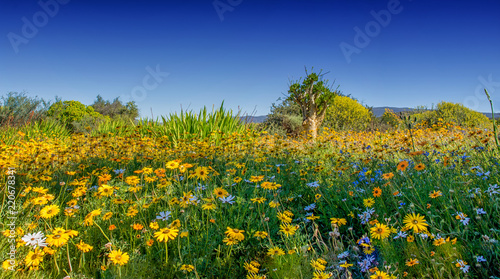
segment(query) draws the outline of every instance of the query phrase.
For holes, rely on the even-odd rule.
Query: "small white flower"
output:
[[[500,187],[496,185],[498,184],[491,185],[490,183],[489,187],[490,186],[485,192],[489,194],[490,196],[494,194],[498,194],[500,193],[496,190],[500,188]]]
[[[470,266],[466,264],[463,260],[458,260],[457,262],[461,270],[465,273],[467,273],[469,270]]]
[[[166,211],[164,212],[160,212],[158,216],[156,216],[156,219],[163,220],[161,221],[166,221],[170,218],[171,214],[171,211]]]
[[[316,188],[320,186],[318,182],[319,181],[316,181],[308,183],[306,185],[313,188]]]
[[[199,201],[197,197],[196,196],[192,196],[189,200],[192,204],[196,204],[200,202]]]
[[[405,238],[407,237],[407,233],[402,231],[399,231],[397,235],[393,237],[393,239],[404,238]]]
[[[337,258],[341,259],[345,258],[349,256],[349,252],[347,251],[345,251],[343,252],[337,256],[339,257]]]
[[[476,260],[478,263],[482,262],[486,262],[486,259],[482,256],[478,256],[477,255]]]
[[[235,202],[233,201],[235,197],[231,195],[228,196],[223,198],[219,198],[222,202],[223,203],[227,203],[232,204]]]
[[[477,210],[476,208],[476,211],[478,215],[484,214],[488,213],[482,208],[478,208]]]
[[[29,246],[33,246],[33,248],[39,247],[43,247],[47,246],[47,243],[45,243],[45,239],[44,235],[41,231],[34,234],[29,233],[23,236],[22,239],[25,243],[26,241],[26,246],[31,245]]]
[[[422,233],[418,235],[423,239],[427,239],[429,236],[429,235],[425,233]]]
[[[315,209],[316,208],[316,204],[314,203],[313,203],[309,205],[304,208],[305,211],[310,211]]]
[[[199,183],[197,184],[200,185],[196,187],[195,190],[206,190],[206,186]]]

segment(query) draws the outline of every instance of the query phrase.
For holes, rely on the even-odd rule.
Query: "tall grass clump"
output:
[[[92,136],[96,136],[104,134],[110,134],[116,136],[130,136],[134,131],[134,121],[129,119],[121,118],[105,118],[103,121],[99,122],[97,126],[89,132]]]
[[[206,107],[202,109],[197,113],[190,111],[181,110],[179,114],[176,113],[170,114],[167,117],[161,116],[161,120],[140,119],[137,124],[136,128],[140,134],[148,134],[163,137],[175,145],[180,141],[196,139],[200,140],[211,139],[217,144],[224,135],[235,133],[241,133],[246,130],[246,125],[240,120],[239,111],[235,116],[232,110],[225,109],[222,102],[220,107],[209,112]]]
[[[497,147],[497,148],[500,152],[500,145],[498,141],[497,126],[496,127],[495,115],[492,100],[491,102],[491,98],[487,90],[485,88],[484,91],[487,97],[490,104],[492,115],[492,122],[494,134],[495,139],[495,143]]]

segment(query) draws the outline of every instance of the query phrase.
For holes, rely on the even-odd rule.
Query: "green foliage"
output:
[[[121,118],[107,118],[102,121],[99,121],[98,123],[90,133],[93,137],[102,134],[111,134],[115,136],[130,136],[134,131],[133,126],[134,122],[128,118],[128,120]]]
[[[9,92],[6,96],[2,96],[2,102],[0,108],[0,126],[21,126],[27,123],[44,120],[47,109],[48,103],[41,99],[26,96],[25,92],[20,93],[18,92]]]
[[[299,105],[285,98],[281,103],[276,105],[275,103],[272,104],[270,113],[267,117],[265,121],[259,125],[259,129],[265,130],[271,134],[276,134],[282,136],[290,135],[291,136],[298,136],[303,129],[302,124],[302,119],[301,110]]]
[[[212,107],[212,112],[208,113],[206,106],[197,114],[190,111],[181,111],[180,115],[176,114],[170,114],[168,118],[162,117],[164,129],[169,132],[169,137],[171,134],[171,141],[176,141],[180,139],[193,138],[205,139],[210,136],[219,137],[219,133],[226,134],[237,132],[242,132],[246,129],[239,119],[239,113],[234,117],[232,110],[225,110],[222,103],[219,109],[215,111]]]
[[[20,127],[5,127],[0,134],[0,141],[3,144],[10,145],[14,144],[17,140],[21,140],[25,138],[32,138],[30,139],[39,138],[67,138],[70,134],[70,133],[63,124],[56,120],[47,118],[42,121],[31,122],[24,125]]]
[[[175,113],[171,114],[167,117],[161,116],[162,121],[156,120],[140,119],[137,124],[136,129],[141,134],[150,134],[164,137],[169,141],[175,145],[181,140],[197,139],[201,140],[206,139],[211,139],[214,143],[218,144],[221,138],[232,133],[241,133],[245,131],[246,127],[239,117],[239,113],[233,116],[233,111],[224,109],[223,102],[218,110],[212,108],[212,112],[208,112],[206,107],[202,108],[198,114],[191,111],[185,111],[181,110],[180,114]]]
[[[118,98],[115,98],[112,103],[108,100],[104,100],[99,94],[96,99],[92,105],[91,105],[95,111],[103,115],[108,116],[114,119],[120,118],[127,119],[135,120],[139,115],[139,111],[135,102],[128,102],[124,105]]]
[[[370,110],[365,107],[355,100],[347,96],[335,96],[333,100],[333,104],[328,108],[323,125],[327,127],[332,128],[335,130],[359,130],[366,129],[371,120],[371,114]]]
[[[385,111],[383,115],[381,117],[381,122],[389,125],[394,128],[399,126],[400,122],[401,124],[401,119],[390,109],[385,109]]]
[[[101,116],[89,115],[85,115],[83,118],[78,121],[74,121],[71,123],[72,131],[76,133],[92,133],[101,123],[105,123],[105,122],[110,120],[109,116]]]
[[[59,101],[53,104],[48,110],[47,115],[54,118],[58,120],[69,128],[73,131],[78,132],[83,132],[82,128],[84,129],[88,127],[87,131],[93,127],[99,121],[103,119],[103,116],[99,113],[94,111],[93,106],[87,106],[77,101],[72,100],[68,101]]]
[[[488,118],[484,115],[480,113],[467,108],[461,104],[457,104],[446,102],[442,102],[437,105],[436,113],[438,118],[442,118],[446,122],[453,122],[461,126],[478,126],[484,124],[488,122]]]
[[[427,124],[429,127],[433,125],[437,125],[440,123],[452,123],[460,126],[469,127],[487,126],[489,121],[487,117],[481,113],[472,110],[462,105],[462,104],[446,102],[443,101],[438,104],[436,109],[431,111],[427,111],[413,115],[417,118],[417,121],[423,124]]]
[[[94,111],[93,107],[84,105],[78,101],[71,100],[69,101],[59,101],[55,103],[49,108],[48,112],[48,116],[53,117],[65,123],[70,123],[74,121],[78,121],[83,119],[86,115],[99,117],[101,115]]]

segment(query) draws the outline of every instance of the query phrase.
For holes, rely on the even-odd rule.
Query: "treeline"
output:
[[[0,110],[0,125],[3,127],[18,127],[36,123],[44,122],[58,124],[62,125],[71,132],[82,132],[93,128],[103,121],[115,120],[136,121],[139,115],[139,111],[135,102],[129,102],[124,104],[117,98],[111,101],[105,100],[98,94],[93,104],[87,106],[78,101],[70,100],[64,101],[57,97],[54,103],[49,102],[37,97],[28,97],[25,92],[9,92],[6,96],[2,96]]]
[[[384,131],[394,129],[404,129],[410,121],[415,126],[419,125],[425,127],[436,128],[448,124],[456,125],[466,127],[476,127],[491,128],[491,120],[483,114],[472,110],[458,103],[440,102],[435,109],[429,109],[421,106],[409,111],[396,113],[389,109],[380,117],[375,116],[371,107],[363,105],[355,99],[349,96],[335,96],[332,103],[328,108],[323,122],[320,128],[325,128],[332,129],[336,131],[346,131],[353,130],[357,131],[370,130],[377,130]],[[267,131],[272,134],[296,136],[300,135],[303,131],[303,119],[299,105],[287,99],[279,99],[280,103],[271,105],[271,111],[264,122],[256,125],[259,129]]]
[[[92,105],[85,105],[78,101],[70,100],[64,101],[56,97],[55,102],[51,103],[37,97],[29,97],[25,93],[11,92],[1,98],[0,115],[0,126],[4,128],[34,125],[37,130],[52,131],[58,134],[71,133],[86,133],[97,130],[111,131],[111,127],[148,122],[148,120],[139,120],[139,111],[135,102],[122,103],[118,98],[112,100],[104,100],[99,94]],[[439,103],[435,109],[428,109],[421,107],[408,111],[397,113],[387,109],[381,117],[375,117],[371,107],[365,106],[350,96],[335,95],[330,101],[320,128],[326,128],[338,131],[372,131],[377,130],[384,131],[392,129],[405,129],[410,121],[413,126],[438,127],[448,124],[471,127],[491,128],[491,122],[488,117],[478,112],[471,110],[460,104],[445,102]],[[259,131],[266,131],[271,134],[296,137],[304,132],[304,120],[301,107],[295,102],[287,98],[272,104],[270,113],[264,122],[250,126]],[[183,119],[176,121],[174,116],[168,117],[168,123],[186,123],[185,118],[190,118],[190,123],[198,119],[205,119],[208,115],[206,111],[203,118],[196,114],[182,115]],[[219,113],[225,120],[231,117],[224,111]],[[111,125],[99,125],[105,122]],[[186,128],[186,132],[193,130]]]

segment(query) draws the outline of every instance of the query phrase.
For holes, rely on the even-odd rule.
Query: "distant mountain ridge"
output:
[[[267,115],[257,116],[252,116],[249,115],[245,116],[241,116],[240,119],[249,123],[261,123],[265,121],[267,117]]]
[[[382,116],[386,109],[390,109],[391,110],[395,113],[397,114],[400,112],[408,111],[412,111],[416,109],[404,107],[403,108],[397,107],[373,107],[373,111],[374,115],[378,117]],[[491,112],[479,112],[490,118],[491,118]],[[495,113],[495,119],[499,117],[500,117],[500,113]]]
[[[397,107],[373,107],[373,112],[376,117],[379,117],[383,115],[386,109],[390,109],[391,110],[395,113],[397,114],[400,112],[408,111],[412,111],[415,109],[405,107],[401,108]]]
[[[382,116],[386,109],[391,109],[394,113],[398,114],[400,112],[409,111],[413,111],[414,109],[413,108],[403,107],[373,107],[373,112],[376,117],[378,117]],[[265,121],[268,115],[254,116],[246,115],[248,116],[242,116],[239,118],[250,123],[261,123]],[[480,112],[489,118],[491,118],[491,111],[490,113],[484,112]],[[500,117],[500,113],[495,113],[495,118],[499,118]]]

